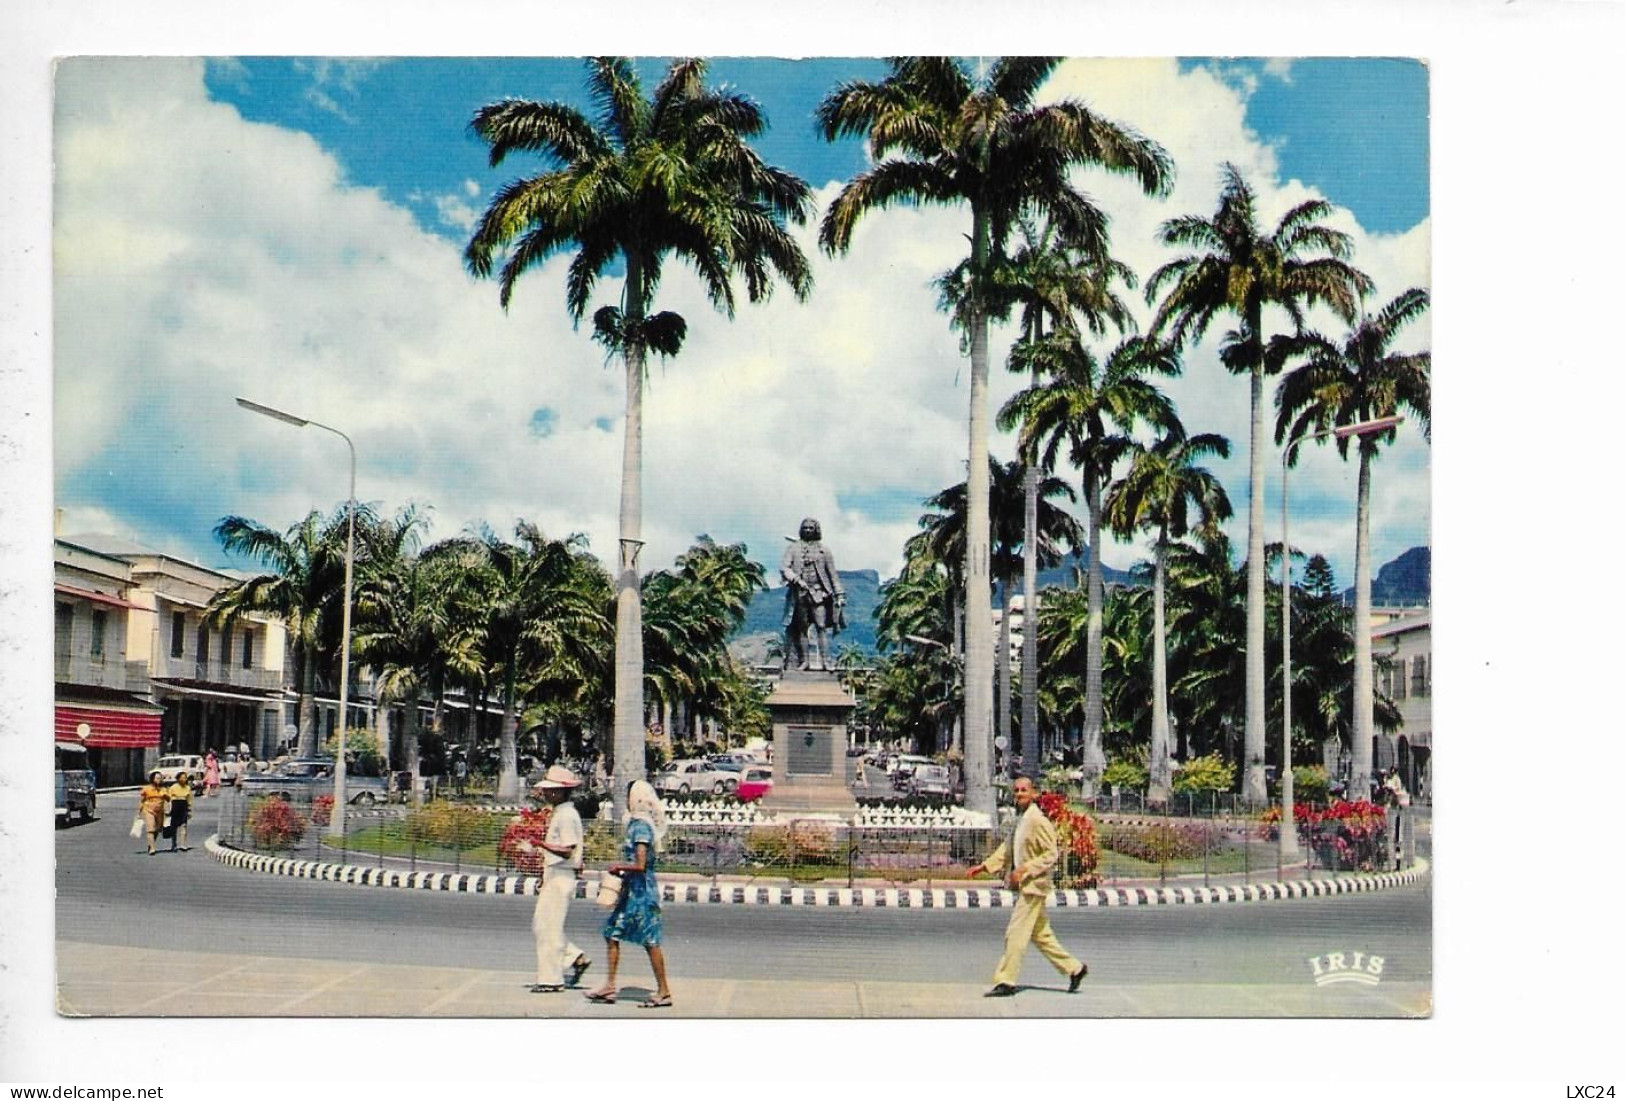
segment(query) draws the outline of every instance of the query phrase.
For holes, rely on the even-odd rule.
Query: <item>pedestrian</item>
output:
[[[1049,874],[1060,858],[1056,828],[1037,806],[1034,782],[1027,776],[1017,776],[1012,789],[1018,814],[1013,833],[985,861],[967,870],[972,877],[985,873],[998,874],[1010,867],[1004,882],[1019,895],[1007,925],[1003,951],[987,997],[1006,997],[1014,995],[1024,953],[1029,943],[1068,978],[1068,993],[1075,993],[1089,969],[1064,949],[1050,927],[1045,910],[1050,891]]]
[[[560,765],[553,765],[536,787],[551,809],[546,833],[542,843],[544,868],[531,928],[536,940],[537,980],[529,989],[533,993],[555,993],[576,985],[591,963],[583,951],[565,938],[565,920],[583,863],[584,833],[581,819],[569,797],[580,782],[574,773]],[[563,972],[567,966],[571,974],[566,978]]]
[[[466,759],[460,755],[455,760],[453,766],[454,785],[456,794],[460,797],[465,794],[468,771],[468,765]]]
[[[140,789],[138,796],[138,813],[143,823],[148,856],[156,856],[155,840],[164,820],[164,809],[169,797],[167,786],[162,784],[160,772],[154,770],[149,774],[148,783]]]
[[[163,833],[170,841],[170,851],[190,851],[186,844],[193,792],[188,773],[183,771],[177,774],[176,781],[167,790],[169,817]]]
[[[657,991],[640,1003],[640,1008],[671,1008],[672,1002],[662,947],[662,921],[656,872],[657,858],[667,828],[663,808],[653,787],[645,780],[635,780],[627,789],[626,833],[623,848],[623,862],[609,865],[607,871],[624,879],[616,905],[604,925],[603,934],[606,940],[607,972],[605,985],[586,995],[593,1002],[614,1004],[617,994],[616,980],[622,942],[645,946],[657,983]]]
[[[220,762],[211,748],[206,755],[204,763],[203,785],[205,797],[217,795],[220,784]]]

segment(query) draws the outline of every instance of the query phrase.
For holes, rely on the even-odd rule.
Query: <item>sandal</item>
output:
[[[589,1001],[602,1004],[615,1004],[617,995],[617,990],[606,988],[588,992],[585,996]]]
[[[650,996],[640,1003],[638,1007],[643,1009],[664,1008],[668,1008],[672,1006],[672,997],[668,994],[662,995],[656,994]]]

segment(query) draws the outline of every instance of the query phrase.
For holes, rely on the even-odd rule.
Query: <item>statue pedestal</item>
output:
[[[847,817],[856,813],[859,807],[846,784],[847,719],[855,704],[831,672],[787,670],[767,700],[772,726],[774,774],[773,788],[762,802],[763,811],[794,814],[798,812],[836,813]]]

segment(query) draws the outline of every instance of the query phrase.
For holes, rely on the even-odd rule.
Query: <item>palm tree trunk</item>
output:
[[[315,756],[316,740],[315,701],[316,679],[315,659],[311,647],[307,645],[301,648],[300,669],[301,685],[298,704],[298,718],[297,755],[306,758]]]
[[[1247,802],[1260,806],[1267,801],[1264,760],[1265,744],[1265,611],[1264,512],[1264,379],[1262,357],[1262,338],[1257,317],[1250,316],[1248,323],[1252,338],[1258,345],[1251,369],[1251,417],[1246,622],[1246,670],[1243,796]]]
[[[1092,795],[1098,788],[1099,779],[1105,768],[1103,744],[1103,576],[1099,550],[1101,530],[1101,479],[1091,470],[1085,470],[1084,488],[1088,517],[1088,539],[1090,558],[1087,576],[1086,670],[1082,768],[1086,796]]]
[[[1037,753],[1041,761],[1043,749],[1038,727],[1037,608],[1037,543],[1038,471],[1033,467],[1028,467],[1024,481],[1023,577],[1023,628],[1021,661],[1022,707],[1020,733],[1023,751]]]
[[[1011,600],[1009,580],[1001,580],[1000,586],[1001,600],[1001,615],[996,658],[996,666],[998,701],[998,731],[1006,747],[1007,760],[1011,760],[1011,767],[1005,770],[1014,776],[1012,759],[1016,751],[1016,743],[1012,736],[1013,728],[1011,712],[1012,702],[1012,690],[1009,659]]]
[[[1371,617],[1371,572],[1369,530],[1369,497],[1370,479],[1369,454],[1360,440],[1357,496],[1355,582],[1355,600],[1352,625],[1354,658],[1352,744],[1351,748],[1352,774],[1348,790],[1350,799],[1369,798],[1374,734],[1374,694],[1370,627]]]
[[[988,437],[988,321],[980,299],[989,250],[989,227],[986,213],[978,209],[973,212],[972,290],[966,518],[966,559],[964,578],[966,588],[965,729],[966,807],[989,816],[996,811],[992,783],[992,722],[993,670],[990,571],[990,541]]]
[[[1149,795],[1154,802],[1165,802],[1170,794],[1171,772],[1169,761],[1170,742],[1167,693],[1167,666],[1165,612],[1166,530],[1163,530],[1156,548],[1153,600],[1153,696],[1150,760]]]
[[[516,798],[518,791],[517,755],[517,715],[514,684],[515,676],[514,664],[519,659],[516,651],[509,658],[509,666],[503,700],[504,708],[500,732],[499,767],[496,796],[500,801]]]
[[[964,668],[965,642],[964,631],[964,619],[961,613],[959,597],[955,592],[950,598],[950,614],[953,637],[953,656],[956,670],[962,676]],[[964,742],[964,721],[963,710],[962,706],[953,710],[952,727],[952,751],[960,755],[963,766]]]
[[[642,415],[645,349],[635,341],[625,347],[626,416],[619,524],[619,551],[616,584],[616,632],[614,722],[615,787],[623,794],[630,783],[645,776],[643,682],[643,643],[638,557],[641,547]],[[623,313],[629,326],[642,319],[644,294],[641,258],[629,254],[623,296]],[[613,796],[618,808],[625,796]]]
[[[420,749],[422,717],[415,687],[407,699],[407,714],[404,733],[406,769],[409,775],[410,797],[414,807],[421,805],[421,793],[417,782],[420,770]]]

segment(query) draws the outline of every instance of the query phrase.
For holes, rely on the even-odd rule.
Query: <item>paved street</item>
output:
[[[1000,911],[902,912],[673,905],[666,910],[667,948],[679,1016],[1403,1016],[1428,1014],[1431,1004],[1431,893],[1425,884],[1364,895],[1205,907],[1050,911],[1058,936],[1092,968],[1082,992],[1067,998],[1061,980],[1034,951],[1028,958],[1018,998],[983,1000],[1007,916]],[[191,853],[148,856],[127,834],[133,796],[105,795],[101,820],[57,833],[59,1009],[68,1014],[205,1015],[598,1016],[635,1013],[630,1004],[596,1007],[573,995],[530,996],[532,899],[365,887],[261,875],[219,865],[202,850],[219,804],[201,800]],[[1311,958],[1382,957],[1381,982],[1315,985]],[[603,963],[596,907],[577,901],[567,930],[597,961],[587,981],[601,980]],[[652,984],[642,952],[631,949],[621,977],[629,1000]],[[142,919],[129,920],[136,899]]]

